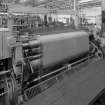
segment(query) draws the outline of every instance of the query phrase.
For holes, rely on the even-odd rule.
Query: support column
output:
[[[74,19],[75,23],[75,25],[78,29],[79,23],[79,19],[78,6],[78,0],[74,0],[74,5],[75,17],[75,21]]]
[[[104,37],[105,35],[105,0],[102,0],[102,31]]]

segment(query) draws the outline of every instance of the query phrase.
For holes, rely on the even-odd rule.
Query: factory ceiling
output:
[[[24,6],[30,5],[34,7],[38,6],[39,7],[43,7],[49,9],[71,9],[71,11],[74,7],[74,0],[3,0],[9,3],[17,4],[21,4],[26,5]],[[100,5],[100,1],[102,0],[77,0],[81,8],[82,7],[87,7],[93,5],[91,6],[96,5],[98,5],[96,4]]]
[[[32,5],[34,7],[38,6],[39,7],[43,7],[49,9],[69,9],[67,8],[72,9],[73,9],[74,4],[73,6],[73,4],[74,0],[5,0],[5,2],[9,3],[18,4],[22,4],[26,6],[28,5]]]
[[[16,3],[27,5],[37,6],[44,5],[52,5],[50,6],[54,5],[53,9],[54,7],[55,9],[55,3],[57,7],[58,6],[62,6],[67,5],[68,7],[71,3],[72,2],[75,0],[5,0],[6,2],[10,3],[14,3],[18,4]]]

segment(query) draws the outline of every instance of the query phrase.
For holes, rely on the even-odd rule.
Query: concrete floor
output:
[[[82,68],[79,72],[71,73],[71,71],[66,74],[68,75],[64,75],[64,79],[60,81],[59,81],[54,85],[50,88],[38,95],[23,105],[85,105],[89,104],[100,91],[105,88],[105,60],[102,60],[91,64],[86,67]]]

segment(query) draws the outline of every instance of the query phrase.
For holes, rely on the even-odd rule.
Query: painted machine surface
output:
[[[44,67],[46,67],[52,65],[53,65],[60,62],[64,60],[66,60],[79,55],[80,54],[84,53],[88,51],[89,51],[89,44],[88,33],[82,31],[80,32],[74,32],[64,33],[51,35],[41,36],[39,40],[42,46],[42,62]]]

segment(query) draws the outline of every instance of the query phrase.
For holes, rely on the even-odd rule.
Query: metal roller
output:
[[[33,40],[25,43],[23,43],[22,47],[23,45],[23,49],[32,48],[34,48],[40,46],[40,44],[37,40]]]
[[[75,32],[71,32],[65,33],[56,34],[49,36],[51,35],[40,36],[40,42],[43,49],[42,50],[42,58],[43,68],[44,68],[56,65],[62,62],[67,61],[76,57],[79,57],[80,55],[85,53],[89,51],[89,36],[87,32],[83,31],[79,31]]]
[[[33,61],[37,59],[41,59],[41,64],[42,62],[41,66],[42,64],[44,69],[45,68],[59,64],[61,62],[67,61],[76,57],[80,56],[80,55],[85,53],[89,51],[89,36],[87,32],[82,31],[78,31],[76,32],[72,32],[56,34],[49,36],[51,35],[47,35],[41,36],[36,40],[33,40],[23,44],[23,48],[27,56],[25,57],[29,59],[29,61]],[[43,49],[40,48],[42,47]]]
[[[27,54],[27,56],[32,56],[36,55],[40,53],[40,48],[32,48],[34,49],[30,49],[24,50],[25,51],[23,52]]]

